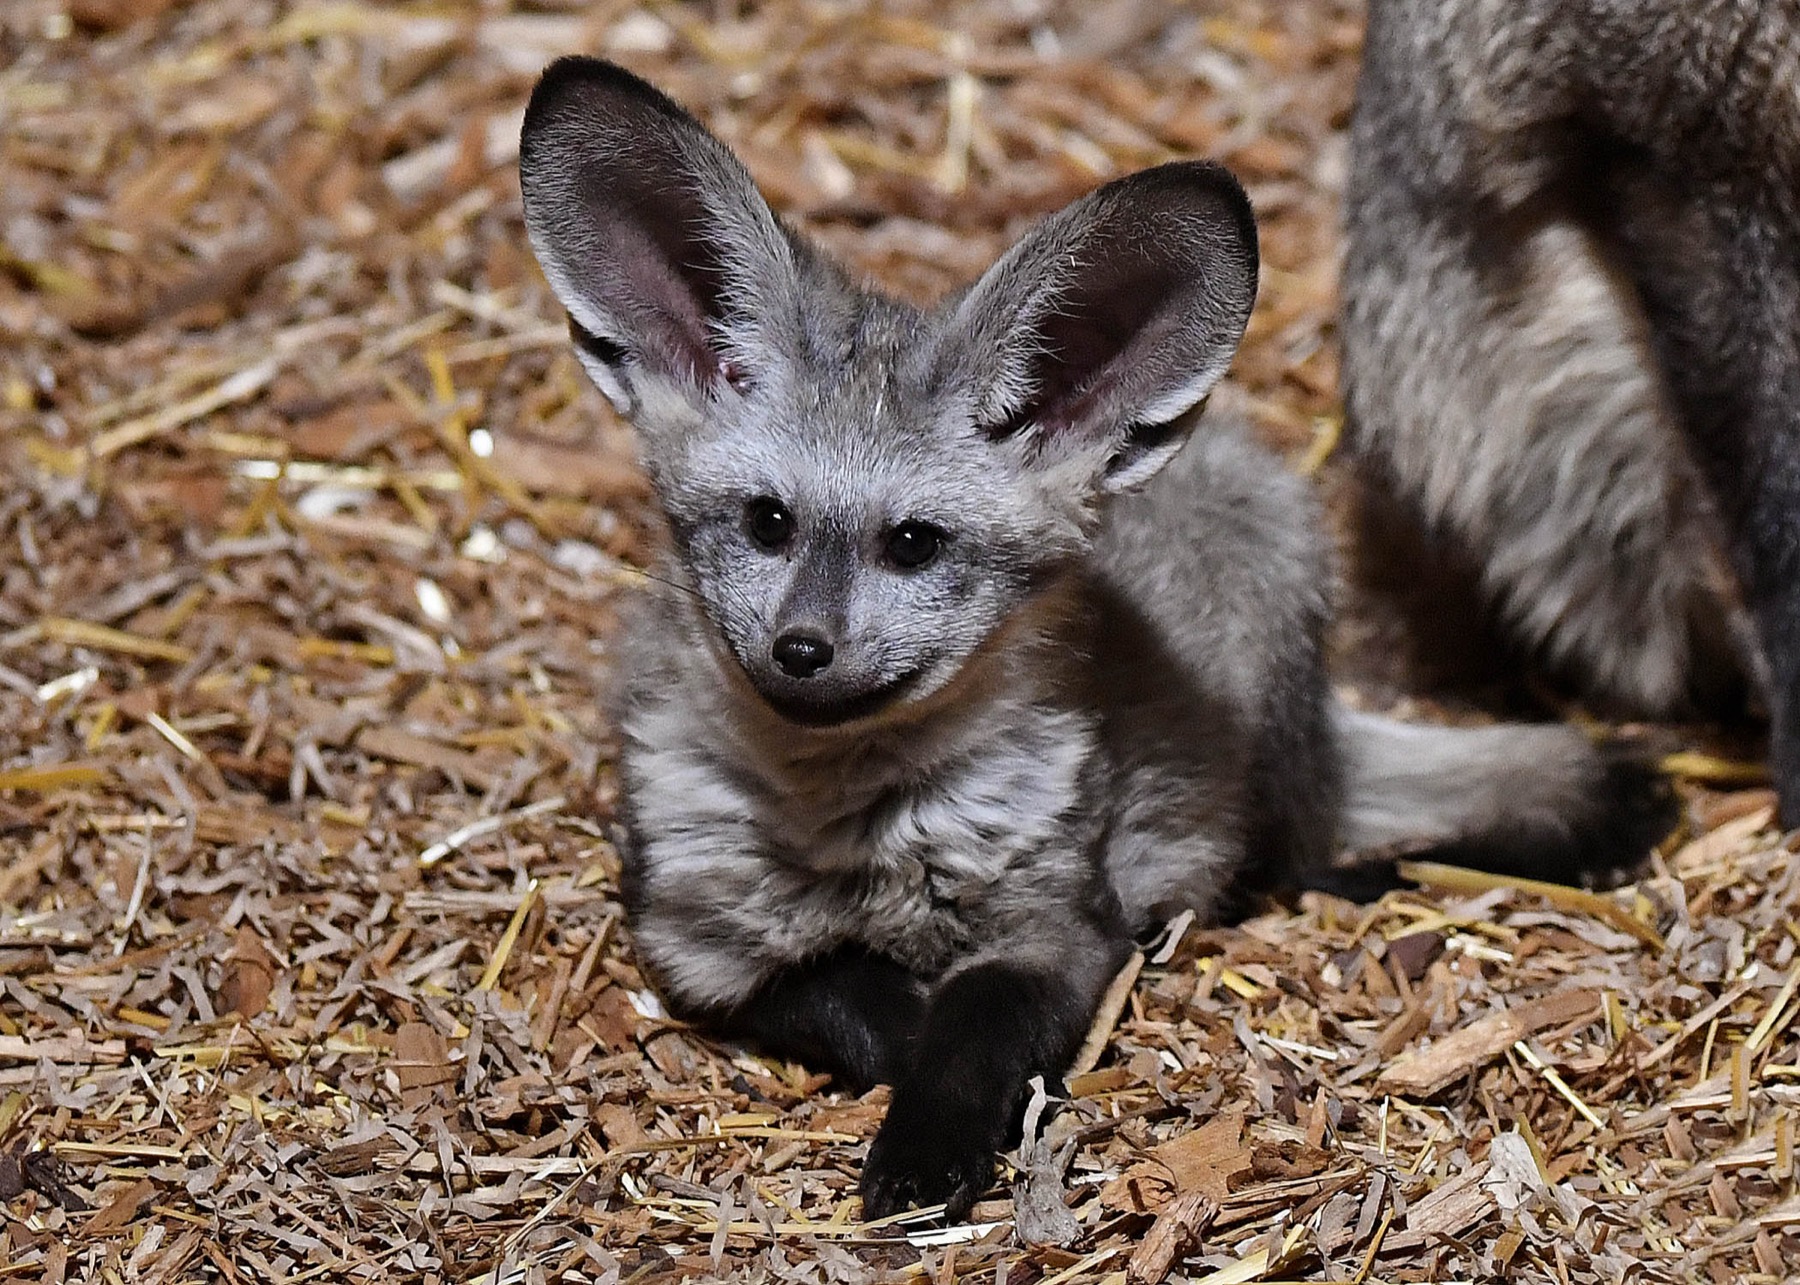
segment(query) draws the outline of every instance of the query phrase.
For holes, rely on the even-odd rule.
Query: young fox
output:
[[[1328,614],[1327,546],[1308,490],[1232,424],[1195,425],[1244,330],[1258,279],[1254,221],[1242,189],[1217,165],[1172,163],[1109,184],[1046,220],[964,293],[924,312],[858,285],[775,217],[728,148],[653,87],[607,62],[565,58],[544,74],[524,120],[521,165],[527,228],[588,371],[635,428],[673,540],[659,574],[676,592],[644,596],[619,651],[628,905],[640,957],[675,1012],[894,1094],[861,1182],[869,1216],[941,1201],[959,1218],[986,1184],[1033,1075],[1060,1076],[1134,938],[1183,908],[1216,915],[1256,888],[1368,884],[1369,870],[1336,867],[1338,848],[1408,852],[1563,878],[1636,859],[1669,823],[1668,800],[1648,771],[1564,728],[1426,729],[1350,712],[1332,701],[1320,655]]]
[[[1382,525],[1394,528],[1414,567],[1427,550],[1473,581],[1512,647],[1572,676],[1590,692],[1636,713],[1725,712],[1757,688],[1772,717],[1772,760],[1785,822],[1800,825],[1800,90],[1800,4],[1781,0],[1373,0],[1353,126],[1343,335],[1350,444]]]

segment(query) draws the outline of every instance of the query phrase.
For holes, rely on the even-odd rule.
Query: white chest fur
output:
[[[720,997],[770,970],[848,942],[859,942],[930,975],[981,938],[993,917],[1016,912],[1054,865],[1052,883],[1065,884],[1090,855],[1073,835],[1098,739],[1091,716],[1041,699],[991,699],[937,710],[932,718],[899,730],[850,735],[772,734],[762,721],[710,717],[702,734],[690,703],[671,702],[640,710],[628,722],[629,774],[642,848],[640,944],[653,954],[666,936],[669,959],[658,964],[695,992]],[[715,958],[695,949],[696,937],[719,940]]]

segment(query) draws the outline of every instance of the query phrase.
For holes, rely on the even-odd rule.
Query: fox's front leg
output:
[[[892,960],[856,947],[845,947],[778,972],[744,1003],[704,1015],[704,1023],[721,1034],[746,1039],[771,1053],[798,1060],[812,1068],[829,1070],[857,1092],[882,1082],[894,1082],[905,1074],[925,1010],[925,989],[920,980]]]
[[[1090,925],[1070,926],[1045,922],[1034,939],[1011,952],[991,951],[985,958],[950,974],[931,995],[908,1072],[897,1081],[889,1112],[870,1150],[861,1185],[866,1217],[880,1218],[912,1206],[945,1205],[947,1220],[962,1220],[992,1177],[996,1153],[1016,1128],[1031,1078],[1040,1075],[1055,1083],[1067,1068],[1089,1026],[1103,990],[1130,949],[1126,937]]]
[[[742,824],[704,824],[714,818],[690,816],[682,798],[660,788],[660,780],[694,779],[691,763],[664,758],[639,792],[626,832],[624,893],[640,957],[672,1013],[715,1034],[744,1040],[767,1052],[831,1072],[858,1090],[899,1077],[921,1023],[927,989],[916,976],[890,958],[854,945],[832,945],[833,916],[807,909],[805,884],[773,875],[755,833]]]

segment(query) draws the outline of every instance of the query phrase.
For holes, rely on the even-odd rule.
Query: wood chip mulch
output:
[[[918,299],[970,277],[1028,222],[1107,176],[1181,153],[1221,156],[1246,178],[1264,220],[1265,289],[1238,372],[1244,405],[1305,469],[1329,452],[1335,424],[1334,221],[1362,15],[1348,0],[708,4],[480,0],[423,6],[158,0],[8,0],[0,32],[0,1282],[866,1280],[1069,1282],[1514,1279],[1527,1282],[1786,1281],[1800,1255],[1794,1124],[1800,1112],[1800,866],[1751,770],[1695,752],[1679,759],[1689,820],[1638,884],[1610,894],[1500,887],[1442,870],[1371,908],[1319,898],[1227,930],[1177,924],[1117,989],[1065,1111],[1043,1112],[968,1227],[862,1223],[853,1182],[886,1097],[847,1098],[819,1077],[710,1042],[665,1019],[636,969],[616,898],[609,736],[602,709],[612,614],[646,556],[646,495],[625,434],[582,380],[524,242],[513,165],[520,108],[538,69],[561,52],[611,52],[691,104],[743,153],[779,207],[863,271]]]

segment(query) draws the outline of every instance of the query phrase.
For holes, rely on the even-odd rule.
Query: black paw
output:
[[[1641,862],[1644,853],[1669,835],[1680,818],[1680,801],[1669,778],[1643,751],[1630,743],[1607,743],[1601,749],[1604,765],[1601,798],[1621,833],[1613,840],[1627,859]]]
[[[878,1219],[916,1207],[945,1204],[944,1221],[964,1221],[978,1196],[993,1180],[996,1146],[990,1130],[898,1106],[889,1115],[870,1148],[860,1187],[866,1219]]]

